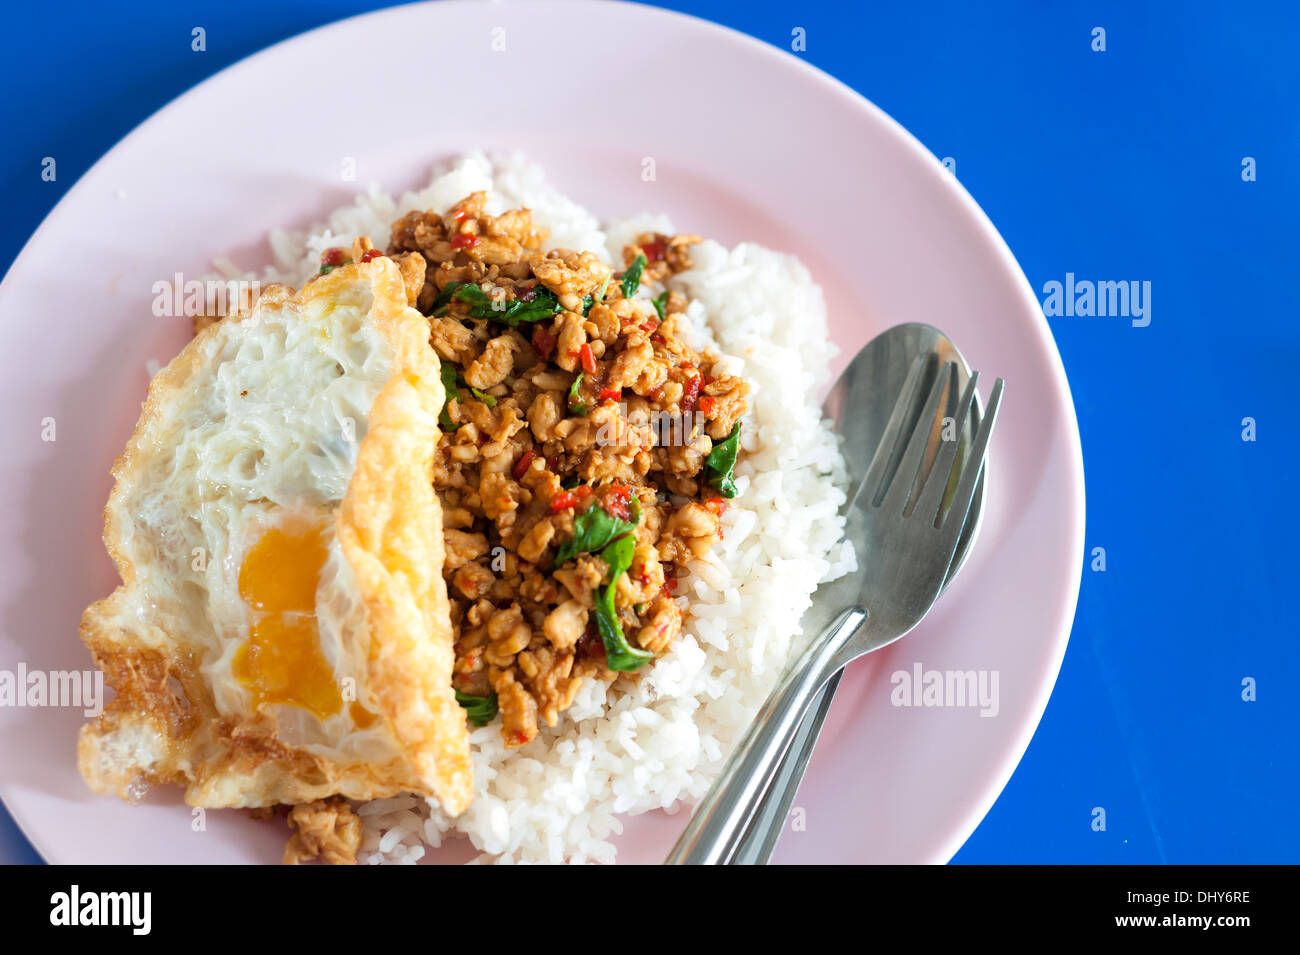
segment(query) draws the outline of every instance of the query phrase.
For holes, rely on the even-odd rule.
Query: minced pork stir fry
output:
[[[721,535],[720,518],[736,489],[732,477],[749,386],[739,377],[715,373],[715,358],[692,350],[677,334],[687,300],[676,291],[635,297],[643,282],[657,283],[690,267],[690,249],[699,236],[644,234],[623,250],[624,269],[616,273],[590,251],[539,251],[546,235],[525,208],[487,216],[485,192],[475,192],[444,215],[415,211],[394,222],[386,253],[366,239],[323,253],[321,270],[387,253],[401,268],[409,301],[430,318],[431,343],[440,357],[447,395],[433,479],[444,510],[445,573],[456,640],[455,690],[471,721],[483,726],[499,717],[505,745],[516,748],[536,738],[540,719],[553,727],[586,678],[610,681],[636,672],[668,648],[683,626],[675,598],[677,566],[706,554]]]

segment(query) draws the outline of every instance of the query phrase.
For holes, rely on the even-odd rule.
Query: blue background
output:
[[[735,28],[788,51],[793,26],[807,30],[806,58],[882,106],[938,156],[955,158],[957,175],[1003,234],[1035,289],[1072,271],[1081,279],[1151,281],[1151,325],[1142,329],[1116,318],[1054,318],[1050,322],[1072,385],[1083,440],[1088,500],[1087,546],[1106,548],[1106,571],[1085,570],[1072,640],[1051,703],[1021,765],[991,812],[956,858],[956,862],[1297,862],[1297,629],[1283,600],[1293,550],[1281,540],[1296,512],[1286,479],[1296,461],[1297,255],[1295,221],[1300,210],[1300,5],[1292,3],[1028,3],[823,4],[749,1],[664,4]],[[9,263],[70,184],[126,133],[167,101],[228,64],[290,35],[379,5],[271,0],[249,7],[206,1],[186,4],[86,3],[8,5],[0,43],[6,94],[0,101],[4,202],[0,258]],[[0,860],[38,861],[35,853],[0,809]],[[58,183],[39,180],[43,156],[57,157]],[[190,29],[207,28],[207,52],[190,52]],[[1242,418],[1257,421],[1258,440],[1242,441]],[[1106,52],[1091,50],[1093,27],[1106,29]],[[1242,181],[1242,159],[1257,161],[1257,182]],[[1257,680],[1257,702],[1240,698],[1246,677]],[[1092,831],[1092,809],[1106,809],[1107,829]]]

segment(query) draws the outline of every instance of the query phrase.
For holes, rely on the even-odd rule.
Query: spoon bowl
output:
[[[918,322],[894,326],[872,339],[857,354],[831,388],[823,404],[823,413],[834,422],[834,429],[843,441],[842,449],[850,476],[864,474],[886,429],[895,398],[903,389],[912,362],[919,355],[937,354],[939,361],[926,368],[920,388],[924,394],[945,362],[955,364],[957,384],[949,393],[953,402],[971,378],[969,365],[954,344],[938,328]],[[767,864],[775,850],[842,677],[842,671],[831,678],[813,700],[740,843],[731,864]],[[961,568],[981,527],[988,466],[986,461],[944,585],[946,589]],[[817,634],[830,623],[843,597],[826,584],[814,596],[814,601],[802,624],[805,634]],[[982,406],[978,394],[959,439],[958,474],[982,419]],[[938,432],[932,435],[922,467],[927,475],[940,445]],[[910,431],[921,411],[919,404],[905,426]],[[859,559],[871,560],[871,555],[859,554]]]

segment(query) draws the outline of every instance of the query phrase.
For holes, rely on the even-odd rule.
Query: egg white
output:
[[[365,550],[368,512],[390,506],[382,497],[407,491],[400,505],[437,532],[436,551],[424,556],[441,565],[440,516],[433,493],[411,478],[418,461],[392,461],[393,488],[375,487],[375,468],[367,469],[367,493],[339,518],[371,427],[371,414],[386,386],[400,389],[388,398],[420,434],[405,435],[391,425],[370,445],[372,457],[408,439],[431,454],[442,392],[423,317],[406,306],[399,274],[384,258],[330,277],[312,296],[272,287],[252,314],[206,329],[155,381],[137,432],[115,471],[118,481],[107,514],[106,540],[122,571],[125,586],[87,611],[82,633],[124,700],[82,734],[80,764],[92,787],[136,798],[147,782],[174,781],[187,786],[187,798],[198,805],[259,805],[341,792],[358,798],[431,787],[430,770],[440,754],[428,752],[435,735],[459,777],[464,718],[435,670],[450,665],[450,628],[440,576],[412,596],[402,584],[385,594],[388,577]],[[240,567],[269,529],[307,524],[322,526],[328,554],[316,593],[316,623],[321,651],[346,702],[324,720],[300,706],[262,704],[231,668],[256,616],[239,591]],[[362,730],[350,715],[350,700],[383,717]],[[461,726],[426,731],[429,721],[448,723],[448,699]],[[406,667],[412,672],[411,686],[394,686]],[[367,567],[362,580],[347,553]],[[339,535],[347,526],[351,551]]]

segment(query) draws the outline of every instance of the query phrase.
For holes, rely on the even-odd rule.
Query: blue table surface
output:
[[[1285,475],[1296,463],[1298,416],[1286,403],[1299,357],[1296,220],[1300,207],[1300,5],[1289,3],[1003,3],[849,4],[692,1],[662,5],[725,24],[788,51],[795,26],[807,31],[805,59],[857,89],[900,121],[938,156],[955,158],[957,175],[1001,231],[1036,291],[1071,272],[1081,278],[1151,282],[1151,323],[1143,329],[1117,318],[1053,317],[1049,322],[1069,375],[1082,434],[1087,482],[1087,549],[1105,548],[1106,571],[1085,569],[1071,642],[1050,704],[1027,753],[994,807],[954,860],[960,863],[1203,863],[1300,861],[1297,821],[1297,630],[1283,601],[1287,553],[1277,526],[1294,510]],[[127,132],[172,98],[230,63],[295,33],[382,5],[268,0],[252,8],[216,3],[70,3],[10,5],[0,47],[8,94],[0,100],[5,215],[0,230],[0,258],[8,264],[72,182]],[[11,820],[0,810],[0,861],[40,861]],[[58,183],[40,181],[44,156],[58,158]],[[207,52],[190,51],[193,26],[207,29]],[[1094,806],[1106,810],[1106,830],[1093,829]],[[1256,421],[1256,441],[1242,440],[1246,417]],[[1105,29],[1105,52],[1092,50],[1096,27]],[[1246,156],[1254,160],[1255,180],[1242,177]],[[1254,701],[1241,698],[1248,677],[1256,687]]]

